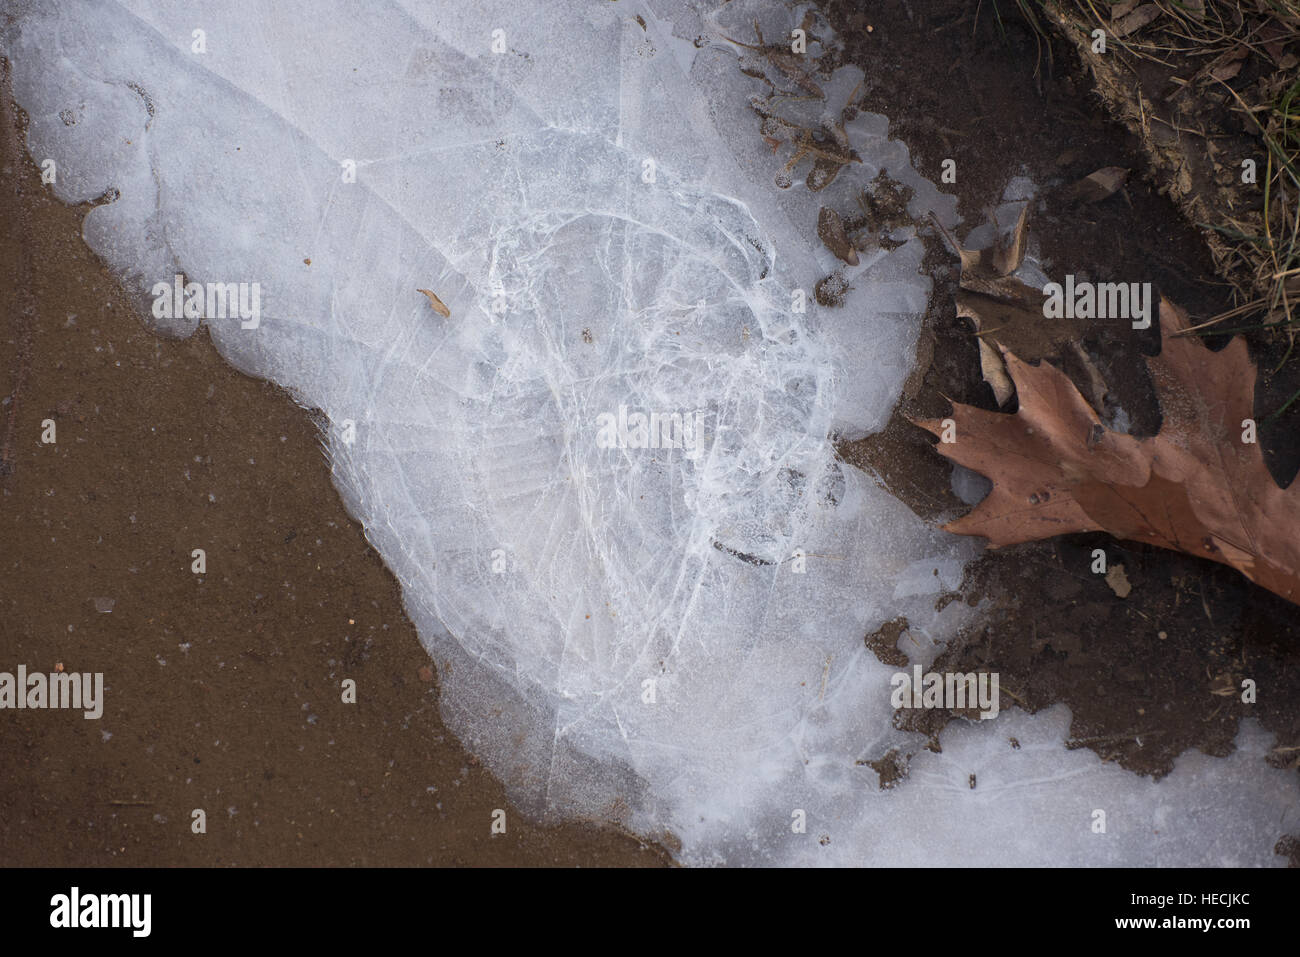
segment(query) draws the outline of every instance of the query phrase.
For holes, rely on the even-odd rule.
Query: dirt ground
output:
[[[402,610],[396,585],[344,512],[330,483],[311,416],[274,387],[234,374],[201,335],[182,343],[150,335],[78,235],[83,212],[48,199],[29,160],[8,154],[0,208],[3,321],[0,395],[17,391],[13,472],[3,477],[0,663],[106,672],[111,714],[96,723],[50,713],[12,712],[0,726],[0,863],[9,864],[542,864],[663,864],[664,854],[628,836],[587,826],[537,829],[509,810],[500,787],[440,726],[429,662]],[[936,668],[999,670],[1003,689],[1030,711],[1064,701],[1073,711],[1072,741],[1141,774],[1163,775],[1186,748],[1228,754],[1241,717],[1252,714],[1279,735],[1274,764],[1300,766],[1300,631],[1294,608],[1218,565],[1097,536],[1078,536],[991,553],[973,567],[955,600],[988,601],[988,621],[957,639]],[[968,0],[930,0],[871,5],[831,0],[826,13],[869,79],[864,107],[887,114],[923,174],[938,181],[943,159],[957,158],[959,208],[968,226],[980,222],[1016,173],[1053,188],[1111,164],[1134,170],[1121,194],[1082,210],[1047,203],[1030,228],[1057,271],[1148,282],[1198,316],[1219,310],[1229,297],[1199,236],[1141,174],[1144,163],[1130,134],[1108,121],[1071,51],[1060,44],[1035,78],[1040,42],[1010,17],[1000,26]],[[942,416],[951,400],[994,408],[969,327],[955,316],[956,259],[935,234],[927,263],[936,283],[916,376],[887,430],[840,450],[929,519],[965,509],[949,489],[949,466],[906,416]],[[1155,433],[1161,418],[1141,356],[1158,350],[1157,336],[1080,322],[1079,334],[1141,435]],[[1296,416],[1286,415],[1262,435],[1276,477],[1289,482],[1300,462]],[[1087,568],[1094,546],[1124,567],[1134,590],[1123,600]],[[1245,675],[1259,681],[1258,704],[1214,692]],[[888,661],[906,624],[897,621],[866,642]],[[899,718],[933,737],[951,716],[928,712]],[[877,761],[882,787],[906,774],[906,754]],[[507,808],[508,835],[489,836],[490,812]],[[358,679],[358,704],[339,703],[342,677]],[[208,835],[190,834],[190,810],[207,809]],[[208,574],[189,572],[191,548],[207,549]],[[58,444],[39,444],[42,419],[57,421]],[[1300,859],[1300,842],[1279,833],[1279,853]],[[23,314],[22,287],[33,289],[36,314]],[[111,613],[94,610],[99,597],[115,598]]]
[[[104,673],[106,708],[98,721],[65,711],[6,711],[0,723],[0,866],[200,865],[663,865],[664,853],[624,834],[589,826],[538,827],[513,810],[499,785],[439,722],[434,669],[403,609],[396,583],[345,511],[330,481],[313,417],[277,387],[237,374],[220,359],[203,330],[187,342],[159,339],[133,314],[116,280],[83,244],[79,229],[87,208],[68,208],[50,197],[29,157],[5,154],[0,205],[0,413],[13,424],[12,459],[0,483],[0,668]],[[491,836],[492,811],[506,810],[506,834]],[[206,550],[206,575],[190,571],[194,548]],[[356,704],[342,703],[342,679],[357,681]],[[206,811],[206,834],[191,833],[192,810]],[[54,445],[39,441],[46,418],[57,426]]]
[[[1064,701],[1072,710],[1071,746],[1086,747],[1137,772],[1158,777],[1170,771],[1175,757],[1192,746],[1213,755],[1230,754],[1240,718],[1251,714],[1279,736],[1270,764],[1300,768],[1300,633],[1294,606],[1214,563],[1098,535],[1078,535],[989,553],[968,572],[961,599],[991,601],[993,612],[981,628],[959,637],[933,667],[941,671],[996,670],[1016,703],[1032,711]],[[944,158],[957,159],[959,209],[968,226],[982,222],[1012,176],[1022,173],[1044,188],[1045,204],[1034,212],[1029,229],[1056,273],[1152,282],[1157,291],[1202,318],[1228,306],[1230,290],[1217,276],[1202,237],[1144,175],[1138,140],[1108,118],[1072,48],[1053,42],[1050,63],[1042,41],[1012,15],[999,25],[987,8],[981,18],[965,0],[928,0],[923,4],[884,4],[867,12],[850,2],[831,2],[828,17],[850,44],[845,58],[865,68],[869,87],[864,106],[891,116],[891,133],[907,142],[918,170],[938,180]],[[967,509],[949,490],[949,466],[907,417],[943,417],[956,401],[996,410],[991,390],[981,379],[977,343],[967,322],[956,317],[957,259],[940,236],[932,236],[929,264],[937,288],[919,355],[924,369],[883,434],[842,446],[843,457],[873,473],[924,517],[958,514]],[[1141,436],[1157,432],[1161,415],[1142,357],[1159,349],[1158,331],[1134,332],[1125,325],[1075,319],[1077,334]],[[1288,411],[1261,438],[1273,477],[1288,485],[1300,463],[1299,420]],[[1084,208],[1064,202],[1062,188],[1106,165],[1133,170],[1122,192]],[[1133,592],[1121,599],[1090,567],[1092,548],[1105,548],[1109,564],[1123,564]],[[1295,386],[1289,370],[1257,389],[1257,408],[1275,407]],[[899,714],[902,724],[934,735],[952,716],[927,711]],[[866,640],[869,647],[887,656],[904,630],[897,621]],[[1076,373],[1060,354],[1024,341],[1007,343],[1025,359],[1051,358]],[[1234,692],[1248,676],[1262,689],[1257,704],[1243,704]],[[906,772],[905,756],[888,756],[882,787]],[[1279,834],[1279,853],[1294,855],[1295,841]],[[931,83],[915,82],[917,63]]]

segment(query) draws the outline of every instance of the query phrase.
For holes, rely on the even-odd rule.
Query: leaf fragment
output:
[[[1030,204],[1026,203],[1022,209],[1009,240],[1004,240],[1000,234],[995,242],[992,263],[994,270],[1001,276],[1007,276],[1019,269],[1024,259],[1026,248],[1025,241]]]
[[[1096,203],[1113,195],[1124,183],[1129,173],[1127,169],[1119,167],[1104,167],[1064,189],[1063,198],[1067,203],[1088,204]]]
[[[999,407],[1005,406],[1014,393],[1015,389],[1000,355],[984,338],[978,338],[982,376],[991,388]]]
[[[1105,576],[1105,581],[1118,598],[1125,599],[1132,592],[1132,586],[1127,577],[1123,564],[1114,564],[1109,567]]]
[[[1133,33],[1152,22],[1163,12],[1157,3],[1145,3],[1112,24],[1110,33],[1117,38],[1123,38]]]
[[[819,212],[818,227],[818,234],[826,247],[838,258],[849,265],[857,265],[859,261],[858,252],[849,239],[842,219],[831,207],[822,207]]]
[[[417,291],[425,295],[429,300],[434,310],[439,314],[445,318],[450,316],[450,309],[442,302],[438,296],[428,289],[417,289]]]

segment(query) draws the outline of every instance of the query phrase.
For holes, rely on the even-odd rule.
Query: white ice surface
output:
[[[181,268],[193,281],[261,282],[263,318],[255,331],[228,320],[208,323],[220,351],[240,369],[275,380],[330,417],[329,450],[339,490],[402,585],[408,609],[441,672],[444,718],[532,814],[617,819],[647,835],[676,834],[685,862],[1278,864],[1272,843],[1298,823],[1294,778],[1262,764],[1269,737],[1248,724],[1228,760],[1189,754],[1158,784],[1063,747],[1069,720],[1063,707],[1032,718],[1016,711],[944,732],[944,753],[919,755],[902,785],[882,793],[867,761],[920,743],[891,726],[889,668],[864,649],[862,635],[897,614],[912,621],[911,648],[935,650],[971,612],[958,601],[934,610],[977,546],[935,531],[855,469],[835,463],[829,434],[863,435],[886,422],[909,368],[929,288],[916,238],[845,273],[853,286],[842,309],[814,305],[812,285],[838,265],[814,235],[819,204],[845,208],[880,168],[917,190],[912,209],[953,224],[954,204],[913,171],[882,117],[862,114],[845,130],[862,159],[821,194],[774,187],[784,160],[764,146],[748,101],[765,86],[737,69],[760,61],[721,37],[753,42],[756,18],[770,41],[801,19],[776,3],[545,1],[10,2],[17,18],[0,32],[36,159],[57,159],[59,197],[70,202],[116,196],[87,215],[84,236],[140,296]],[[703,415],[704,451],[600,448],[596,418],[619,410]],[[863,78],[849,67],[824,84],[828,101],[788,104],[814,123]],[[436,316],[418,288],[436,290],[452,317]],[[793,289],[808,292],[808,312],[791,312]],[[1093,810],[1107,810],[1107,834],[1092,833]],[[790,832],[795,809],[807,812],[807,834]],[[204,30],[207,52],[192,53],[193,31]],[[356,442],[341,440],[345,420],[357,423]],[[507,51],[491,52],[499,28]]]

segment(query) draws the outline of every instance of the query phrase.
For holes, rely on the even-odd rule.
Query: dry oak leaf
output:
[[[1004,351],[1004,358],[1019,397],[1019,412],[1007,415],[954,403],[955,441],[935,446],[944,456],[993,480],[992,492],[968,514],[944,527],[952,533],[984,536],[992,548],[1079,532],[1106,531],[1117,538],[1151,544],[1231,565],[1252,581],[1293,602],[1300,603],[1300,482],[1285,491],[1276,485],[1266,467],[1260,445],[1243,441],[1244,420],[1252,418],[1256,370],[1240,337],[1215,354],[1193,337],[1175,335],[1188,327],[1187,313],[1163,299],[1159,311],[1163,340],[1162,353],[1147,360],[1164,418],[1158,435],[1143,439],[1109,430],[1068,378],[1048,362],[1033,366]],[[915,423],[939,437],[944,427],[935,419]]]
[[[999,332],[1032,358],[1055,353],[1061,345],[1071,342],[1077,332],[1067,324],[1044,322],[1042,291],[1030,286],[1014,275],[1024,261],[1030,204],[1025,203],[1012,232],[1006,237],[998,230],[992,247],[982,250],[966,249],[935,219],[935,223],[958,255],[961,263],[959,286],[955,296],[957,316],[971,320],[980,339],[980,355],[982,371],[1001,408],[1014,393],[1013,385],[1006,375],[1000,355],[982,338]],[[996,217],[989,215],[996,227]]]

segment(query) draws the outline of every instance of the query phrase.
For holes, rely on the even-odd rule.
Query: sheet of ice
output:
[[[196,282],[260,282],[260,323],[204,319],[229,361],[287,387],[333,422],[327,442],[338,488],[403,586],[407,607],[442,675],[444,717],[532,814],[616,819],[649,836],[677,835],[683,861],[869,863],[1277,863],[1271,844],[1297,821],[1295,784],[1260,761],[1266,736],[1248,728],[1229,760],[1185,756],[1167,779],[1153,784],[1064,747],[1064,709],[1032,718],[1015,712],[945,733],[943,753],[916,758],[910,779],[884,792],[866,761],[920,744],[891,725],[890,674],[863,646],[862,635],[897,614],[911,621],[910,646],[926,661],[971,611],[935,600],[956,584],[975,544],[942,535],[833,454],[830,433],[862,434],[885,423],[907,373],[927,296],[919,239],[862,258],[842,308],[813,305],[812,285],[839,265],[814,236],[818,205],[846,205],[882,169],[916,190],[912,211],[954,223],[953,203],[915,173],[882,117],[861,114],[844,127],[861,159],[816,197],[798,182],[781,190],[782,164],[758,138],[750,100],[766,86],[738,70],[755,20],[778,38],[805,12],[762,3],[549,1],[536,9],[513,2],[17,2],[0,35],[36,158],[57,160],[56,194],[68,202],[107,197],[86,219],[85,237],[150,307],[152,287],[181,271]],[[674,415],[701,426],[670,448],[638,448],[601,426],[640,414]],[[848,67],[825,84],[827,100],[787,104],[808,123],[824,123],[862,77]],[[434,289],[452,315],[438,316],[417,288]],[[1093,833],[1096,809],[1108,810],[1108,833]],[[158,321],[181,334],[198,320]]]

